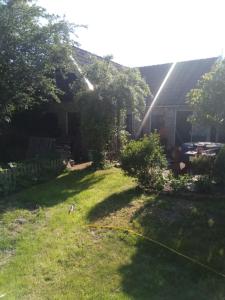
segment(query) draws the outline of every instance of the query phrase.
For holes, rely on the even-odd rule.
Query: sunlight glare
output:
[[[144,117],[136,136],[138,138],[140,135],[143,128],[147,121],[152,109],[156,102],[160,94],[168,80],[172,73],[176,65],[176,62],[174,62],[171,66],[161,85],[155,96]]]

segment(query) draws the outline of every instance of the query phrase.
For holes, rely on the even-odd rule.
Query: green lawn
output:
[[[162,299],[225,300],[225,279],[207,271],[166,250],[128,233],[101,229],[96,230],[87,228],[86,224],[96,224],[128,227],[165,243],[225,273],[225,198],[186,199],[141,194],[130,178],[124,176],[118,168],[95,172],[88,170],[66,172],[51,182],[33,187],[13,196],[0,200],[0,296],[6,294],[2,299],[130,299]],[[74,214],[68,214],[68,207],[73,203],[77,206]]]

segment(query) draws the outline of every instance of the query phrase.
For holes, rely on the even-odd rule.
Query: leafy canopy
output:
[[[72,62],[71,57],[75,43],[71,37],[77,27],[53,15],[49,15],[44,9],[32,3],[32,1],[18,0],[0,0],[0,113],[1,119],[9,119],[12,113],[21,109],[28,108],[36,104],[52,100],[56,101],[60,101],[60,96],[63,92],[57,87],[56,80],[56,71],[65,72],[75,72],[76,67]]]
[[[139,71],[136,69],[132,69],[113,64],[110,60],[112,57],[107,57],[102,60],[95,60],[93,64],[88,67],[86,71],[86,75],[93,84],[97,90],[100,96],[105,97],[107,93],[107,95],[111,98],[111,102],[116,105],[118,110],[130,108],[131,111],[135,111],[138,116],[142,115],[144,111],[145,107],[145,98],[150,95],[150,91],[148,86],[141,76]]]
[[[124,127],[127,112],[135,112],[136,117],[140,119],[145,109],[145,98],[150,95],[149,87],[141,77],[139,71],[122,67],[111,62],[109,57],[102,60],[97,60],[87,68],[86,73],[87,78],[90,80],[94,87],[94,90],[84,94],[81,98],[79,105],[81,112],[81,127],[83,138],[86,144],[87,148],[100,152],[108,150],[113,140],[116,141],[115,152],[121,147],[120,134]]]
[[[209,73],[205,74],[202,78],[198,83],[197,87],[189,92],[187,96],[187,100],[193,109],[194,113],[192,117],[192,121],[198,123],[205,125],[215,126],[217,128],[225,128],[225,60],[217,63]]]

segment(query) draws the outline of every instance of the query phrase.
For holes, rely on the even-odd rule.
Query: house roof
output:
[[[161,93],[157,101],[156,105],[160,106],[177,105],[185,105],[186,97],[187,93],[196,86],[197,82],[204,74],[210,71],[212,67],[218,59],[218,57],[212,57],[214,58],[209,58],[189,61],[179,62],[176,65]],[[143,77],[146,81],[150,87],[152,94],[155,95],[173,63],[169,63],[167,64],[156,65],[150,66],[140,67],[139,69]]]
[[[178,62],[175,67],[171,75],[163,89],[157,101],[156,105],[160,106],[177,105],[185,105],[186,97],[187,93],[192,89],[195,88],[198,81],[204,74],[210,71],[212,67],[219,58],[220,57],[214,57],[210,58],[202,59],[188,61]],[[166,64],[162,64],[149,66],[139,67],[140,72],[142,76],[146,81],[150,88],[154,97],[173,63],[168,63]],[[76,59],[81,68],[86,65],[93,63],[94,59],[104,60],[104,58],[95,54],[89,52],[78,47],[75,47],[75,53]],[[119,68],[127,68],[125,67],[112,61],[113,65]]]
[[[78,63],[81,67],[87,65],[92,64],[95,58],[96,59],[103,61],[104,59],[103,57],[99,56],[88,51],[82,49],[78,47],[74,47],[75,49],[75,57]],[[111,63],[115,66],[119,68],[122,68],[123,66],[115,62],[111,61]]]

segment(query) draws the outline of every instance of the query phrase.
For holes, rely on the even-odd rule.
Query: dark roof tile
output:
[[[87,65],[91,64],[95,61],[93,60],[96,59],[103,61],[104,59],[104,58],[95,54],[91,53],[88,51],[82,49],[78,47],[75,47],[75,56],[78,63],[81,67]],[[115,62],[111,61],[113,65],[117,67],[118,68],[122,68],[123,66]]]
[[[180,62],[177,63],[172,73],[160,95],[157,101],[157,105],[167,106],[168,105],[185,105],[186,96],[189,91],[195,87],[199,79],[206,73],[210,71],[212,67],[218,59],[218,57],[196,60]],[[169,64],[155,65],[151,66],[141,67],[139,69],[142,75],[150,87],[152,94],[155,95],[172,65],[170,62]]]

